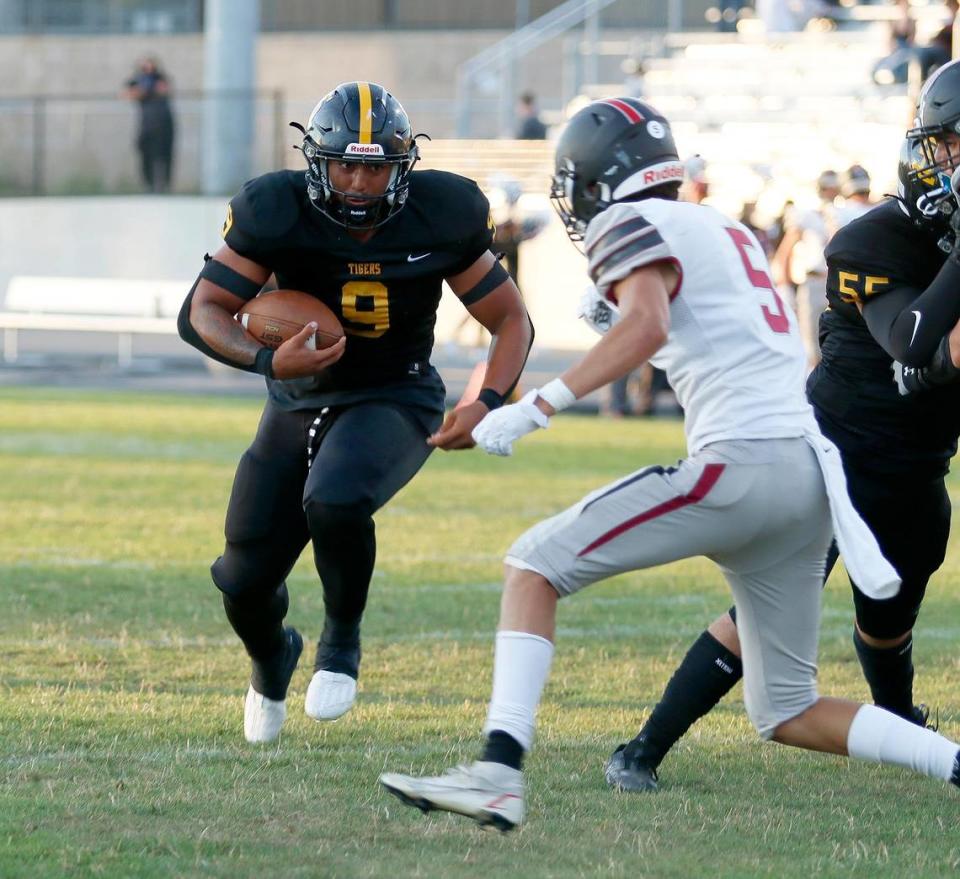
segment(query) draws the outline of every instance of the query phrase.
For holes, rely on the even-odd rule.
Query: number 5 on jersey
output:
[[[767,291],[772,295],[774,311],[765,304],[761,305],[765,320],[773,332],[781,334],[786,334],[790,332],[790,323],[782,299],[776,291],[767,273],[762,269],[756,268],[751,262],[748,248],[757,250],[757,245],[743,229],[732,227],[725,227],[740,256],[749,281],[756,289]]]

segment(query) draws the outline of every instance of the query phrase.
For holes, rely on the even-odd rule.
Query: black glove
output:
[[[905,366],[894,360],[891,366],[899,394],[905,396],[950,384],[960,381],[960,370],[952,362],[949,339],[949,335],[942,339],[929,365],[922,368]],[[960,214],[960,210],[954,213]]]
[[[923,370],[913,367],[906,367],[898,361],[893,361],[891,366],[895,383],[901,396],[907,396],[927,389],[927,385],[922,379],[922,375]]]

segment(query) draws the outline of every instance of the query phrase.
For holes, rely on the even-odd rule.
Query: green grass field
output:
[[[206,568],[221,548],[222,519],[235,464],[256,426],[257,401],[7,390],[0,399],[0,877],[131,876],[314,877],[677,877],[946,876],[960,871],[959,792],[912,774],[761,744],[744,718],[740,687],[684,741],[662,766],[661,791],[653,796],[615,795],[605,787],[600,767],[614,745],[635,733],[690,639],[729,602],[722,579],[703,559],[610,580],[560,605],[558,653],[541,711],[537,748],[528,763],[528,823],[511,835],[485,833],[466,820],[408,810],[378,788],[381,770],[436,772],[476,754],[488,694],[502,552],[522,528],[578,499],[585,491],[647,463],[670,463],[684,452],[680,424],[562,417],[506,460],[475,453],[436,454],[415,481],[378,516],[379,560],[365,626],[360,699],[352,713],[332,725],[315,724],[301,712],[310,663],[303,662],[292,683],[290,716],[278,745],[252,748],[242,740],[242,701],[249,667],[227,625]],[[918,697],[939,708],[943,731],[959,736],[957,554],[955,545],[927,598],[917,637]],[[835,573],[828,591],[823,626],[821,690],[862,699],[865,693],[850,641],[852,603],[844,578]],[[291,577],[291,622],[313,641],[323,618],[320,588],[306,555]]]

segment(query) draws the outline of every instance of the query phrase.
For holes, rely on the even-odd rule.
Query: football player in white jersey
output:
[[[683,171],[667,120],[638,98],[596,101],[574,116],[558,143],[552,195],[572,240],[584,241],[589,273],[607,310],[606,331],[596,346],[559,378],[484,417],[472,436],[488,453],[507,455],[521,436],[547,426],[551,417],[578,399],[648,360],[664,369],[685,411],[688,457],[675,468],[646,467],[592,493],[571,508],[529,529],[508,551],[484,751],[478,761],[433,778],[384,773],[380,783],[411,806],[459,813],[506,831],[522,821],[524,813],[523,757],[532,747],[536,711],[552,660],[557,600],[595,582],[620,573],[704,554],[718,565],[735,598],[744,670],[744,697],[748,715],[762,737],[795,746],[905,766],[960,786],[958,744],[876,707],[817,695],[816,659],[824,558],[833,533],[857,581],[878,598],[895,595],[900,581],[850,503],[836,447],[821,435],[803,394],[804,354],[795,322],[770,283],[768,266],[756,238],[743,226],[709,207],[676,202]]]

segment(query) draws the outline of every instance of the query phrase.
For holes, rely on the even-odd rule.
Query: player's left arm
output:
[[[670,298],[679,281],[676,270],[667,262],[657,261],[637,268],[609,286],[609,293],[616,298],[620,311],[620,319],[582,360],[542,388],[531,391],[518,402],[488,414],[474,430],[474,439],[488,454],[511,455],[513,442],[532,431],[548,426],[550,416],[569,406],[579,398],[626,374],[652,357],[667,341],[670,325]]]
[[[960,299],[956,292],[960,287],[960,260],[949,257],[928,287],[923,290],[889,281],[890,287],[880,295],[871,296],[867,290],[857,296],[864,320],[871,334],[893,359],[909,367],[922,368],[930,363],[942,341],[960,320]],[[854,294],[860,294],[858,287],[861,277],[859,273],[852,271],[844,273],[844,281]]]
[[[476,444],[471,436],[472,430],[491,409],[498,408],[515,388],[526,361],[534,336],[533,326],[517,286],[488,249],[464,271],[447,278],[447,283],[468,309],[469,313],[489,331],[492,337],[483,387],[478,400],[450,413],[439,430],[428,439],[429,444],[447,450],[471,448]]]
[[[670,326],[670,298],[678,283],[678,273],[671,263],[658,262],[640,267],[612,286],[610,294],[619,307],[620,319],[580,361],[563,373],[560,379],[578,399],[627,374],[650,359],[666,342]],[[555,413],[555,408],[539,396],[534,404],[548,416]]]

